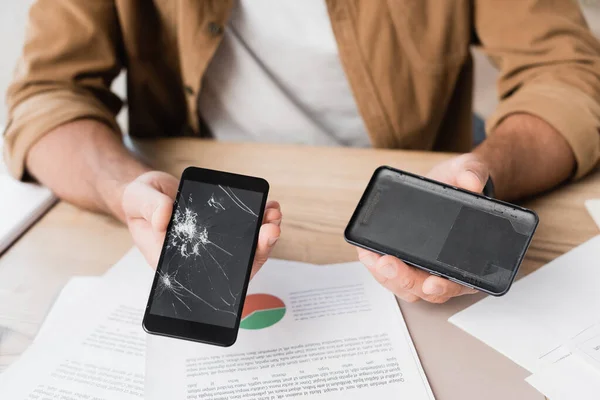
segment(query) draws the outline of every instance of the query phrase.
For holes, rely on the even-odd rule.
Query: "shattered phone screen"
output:
[[[157,270],[157,280],[151,298],[150,314],[229,328],[235,326],[253,250],[255,239],[260,222],[261,206],[265,193],[216,184],[187,180],[182,183],[167,232],[162,255]]]

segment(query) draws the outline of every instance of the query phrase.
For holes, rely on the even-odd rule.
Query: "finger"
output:
[[[423,271],[412,267],[395,257],[387,255],[379,258],[375,266],[370,269],[376,280],[389,290],[398,295],[406,292],[422,298],[426,297],[421,290],[423,282],[431,275]]]
[[[173,201],[170,197],[160,192],[152,187],[140,182],[134,182],[127,186],[123,195],[123,209],[128,219],[144,219],[150,223],[155,231],[160,232],[165,232],[172,212]]]
[[[483,189],[489,177],[489,170],[485,164],[475,159],[470,158],[463,162],[461,167],[461,171],[456,178],[456,185],[462,188],[473,192],[480,193]]]
[[[369,268],[373,268],[374,266],[381,257],[381,255],[375,253],[365,249],[358,247],[356,247],[358,255],[359,260],[367,267]]]
[[[429,294],[423,292],[423,285],[426,280],[432,277],[429,273],[410,266],[395,257],[385,256],[381,258],[373,269],[374,275],[378,275],[378,279],[382,285],[394,293],[398,297],[410,302],[416,301],[420,298],[433,303],[442,303],[447,301],[449,297],[442,294]]]
[[[163,243],[164,239],[164,233],[161,237],[156,235],[144,219],[132,219],[128,221],[128,225],[135,243],[138,248],[148,263],[153,269],[157,268],[158,261]]]
[[[138,180],[140,182],[146,183],[151,186],[170,197],[173,200],[175,200],[177,193],[179,183],[178,179],[171,175],[167,173],[159,171],[153,171],[139,177]]]
[[[482,180],[478,174],[471,170],[463,170],[456,178],[456,182],[458,187],[468,190],[472,192],[479,193],[483,190],[486,182]]]
[[[277,208],[269,208],[265,210],[265,211],[263,219],[263,224],[268,223],[272,223],[276,225],[280,225],[282,220],[282,215],[281,211]]]
[[[422,298],[422,299],[430,303],[438,304],[442,304],[450,300],[450,297],[440,296],[433,296],[429,295]]]
[[[397,297],[402,300],[409,303],[413,303],[417,302],[422,299],[421,298],[411,293],[407,292],[403,292],[395,294],[396,296]]]
[[[255,275],[267,260],[272,250],[280,236],[281,231],[279,226],[272,223],[268,223],[261,226],[259,233],[259,237],[251,274],[251,278]]]
[[[265,208],[268,209],[274,209],[281,210],[281,207],[279,202],[275,201],[268,201]]]
[[[172,179],[165,180],[161,180],[157,182],[158,188],[165,194],[173,200],[175,200],[177,195],[179,184],[178,180],[176,178],[172,177]]]
[[[153,214],[151,222],[152,227],[156,235],[160,236],[161,234],[164,238],[173,210],[173,202],[161,204],[161,206],[156,208]]]
[[[477,290],[464,286],[440,277],[430,276],[424,281],[422,289],[425,294],[432,297],[442,297],[449,298],[469,294],[477,293]]]

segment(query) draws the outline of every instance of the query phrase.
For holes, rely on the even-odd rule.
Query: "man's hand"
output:
[[[357,248],[360,261],[365,264],[376,280],[400,298],[409,302],[414,302],[422,299],[434,303],[442,303],[456,296],[475,293],[476,291],[443,278],[432,275],[422,270],[413,267],[392,256],[382,256],[364,249]],[[476,155],[469,153],[450,159],[435,166],[428,174],[429,178],[474,192],[481,192],[489,176],[488,168]]]
[[[547,190],[568,179],[572,174],[576,166],[574,154],[564,137],[550,125],[541,119],[532,115],[516,113],[507,117],[484,142],[470,153],[453,158],[434,167],[428,174],[430,178],[475,192],[481,192],[489,176],[493,177],[496,197],[505,200],[512,200]],[[412,302],[422,299],[437,303],[442,303],[453,297],[476,292],[468,288],[409,266],[394,257],[378,255],[359,248],[359,259],[367,266],[376,279],[400,298]]]
[[[153,171],[143,174],[125,187],[123,194],[122,203],[125,219],[135,243],[152,267],[156,268],[165,237],[168,224],[172,213],[173,203],[176,197],[179,181],[173,176],[163,172]],[[272,201],[267,204],[260,230],[258,243],[251,275],[252,278],[267,260],[272,249],[280,235],[280,225],[282,217],[279,203]]]

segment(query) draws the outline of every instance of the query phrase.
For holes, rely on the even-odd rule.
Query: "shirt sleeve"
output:
[[[552,0],[475,0],[473,11],[476,37],[484,52],[501,71],[498,82],[499,106],[486,123],[486,132],[491,135],[495,129],[508,115],[516,113],[528,113],[543,119],[561,133],[572,148],[577,164],[575,178],[582,177],[597,165],[600,155],[600,45],[587,26],[577,2],[573,0],[556,1]]]
[[[103,122],[119,132],[115,117],[122,105],[121,100],[110,91],[110,85],[122,68],[119,53],[121,39],[115,6],[112,0],[81,1],[77,0],[39,0],[31,7],[26,32],[26,38],[22,55],[16,67],[14,79],[7,92],[8,122],[5,132],[4,158],[11,174],[19,180],[24,177],[27,152],[44,134],[61,125],[78,119],[89,118]]]

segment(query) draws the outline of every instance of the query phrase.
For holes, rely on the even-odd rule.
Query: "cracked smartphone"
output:
[[[533,211],[386,166],[382,166],[375,171],[345,230],[345,239],[350,243],[377,253],[395,256],[410,265],[469,287],[497,296],[505,294],[512,284],[538,224],[538,217]]]
[[[222,346],[230,346],[236,341],[242,309],[248,285],[269,188],[268,182],[264,179],[193,167],[189,167],[183,172],[173,210],[144,315],[143,326],[148,333]]]

